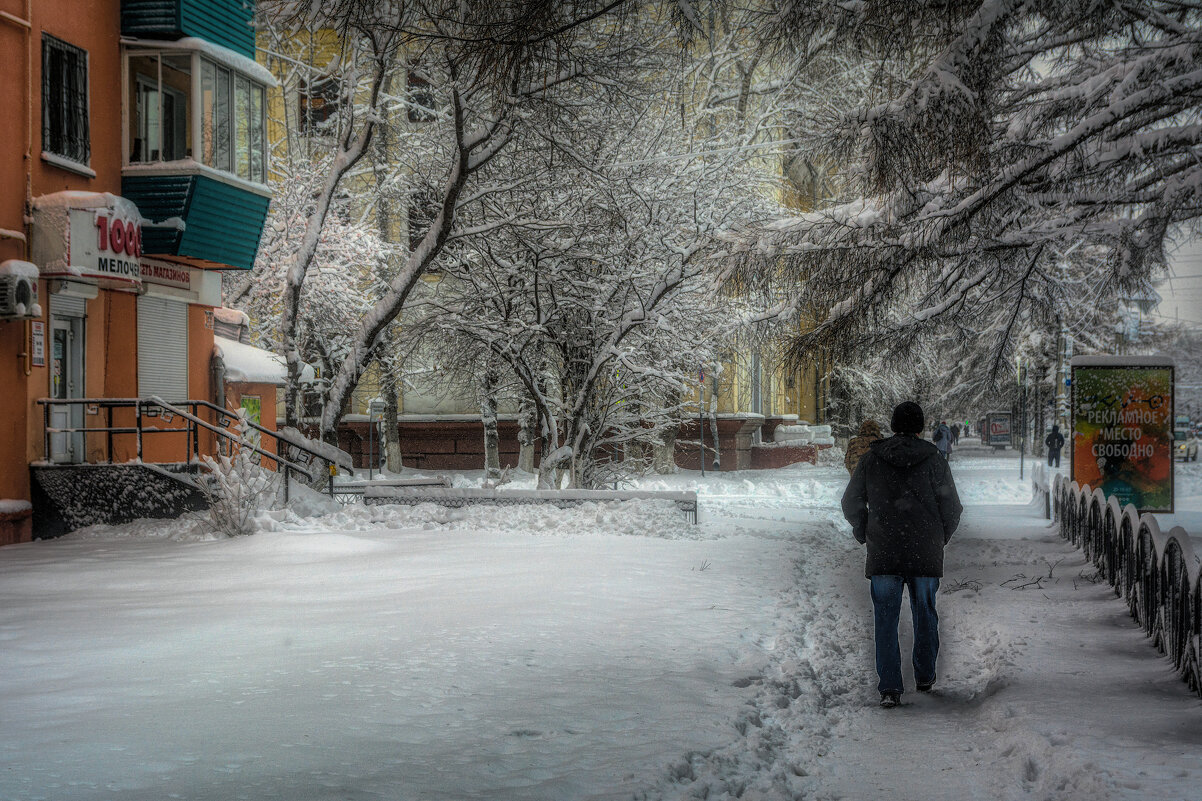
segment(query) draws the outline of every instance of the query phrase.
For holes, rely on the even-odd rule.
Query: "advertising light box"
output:
[[[1079,485],[1100,488],[1108,496],[1114,495],[1122,505],[1132,504],[1141,512],[1172,512],[1174,504],[1173,466],[1174,374],[1172,360],[1158,357],[1095,357],[1075,357],[1072,361],[1072,413],[1071,476]]]
[[[984,444],[996,447],[1003,447],[1012,445],[1012,413],[999,411],[986,413],[986,430],[981,434]]]

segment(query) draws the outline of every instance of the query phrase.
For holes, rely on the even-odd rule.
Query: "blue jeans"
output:
[[[879,678],[878,690],[882,693],[903,693],[903,687],[898,629],[903,587],[908,588],[913,619],[914,638],[913,661],[916,684],[933,684],[936,678],[936,662],[939,648],[938,617],[936,610],[936,596],[939,585],[939,577],[905,577],[893,575],[873,575],[871,579],[871,595],[874,607],[876,666]]]

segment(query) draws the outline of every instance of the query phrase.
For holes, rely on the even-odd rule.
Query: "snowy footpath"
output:
[[[254,537],[217,538],[199,521],[143,521],[0,550],[0,798],[4,801],[123,799],[286,799],[290,801],[572,801],[576,799],[1171,799],[1202,799],[1202,705],[1146,640],[1093,568],[1040,517],[1014,459],[964,449],[952,465],[967,513],[949,552],[940,601],[943,644],[935,693],[907,693],[897,710],[877,707],[863,553],[836,509],[847,477],[843,468],[800,466],[774,471],[645,479],[644,489],[698,489],[702,521],[691,526],[675,508],[653,502],[572,508],[351,507],[322,515],[274,512]],[[1202,470],[1178,464],[1178,491],[1186,521],[1202,518]],[[479,474],[455,476],[465,487]]]

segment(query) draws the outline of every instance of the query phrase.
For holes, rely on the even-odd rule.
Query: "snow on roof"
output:
[[[226,307],[213,308],[214,317],[219,321],[235,325],[241,325],[250,326],[249,316],[242,310]]]
[[[122,37],[122,43],[129,46],[158,50],[182,50],[199,51],[209,59],[271,87],[278,86],[278,81],[272,73],[254,60],[234,51],[208,41],[194,37],[184,37],[177,40],[162,40],[140,39],[132,37]]]
[[[0,498],[0,514],[13,515],[29,511],[33,508],[31,502],[21,499],[8,499]]]
[[[73,208],[83,209],[94,208],[106,208],[115,210],[123,216],[145,222],[135,203],[127,198],[106,192],[96,192],[81,190],[65,190],[34,197],[31,204],[35,210],[44,211]]]
[[[40,275],[38,267],[33,263],[21,260],[14,259],[11,259],[0,262],[0,275],[15,275],[33,279],[37,279]]]
[[[285,384],[287,379],[287,369],[283,358],[271,352],[221,336],[214,336],[214,353],[221,358],[225,365],[225,380],[229,382]],[[316,378],[313,367],[306,364],[302,369],[301,382],[311,382]]]

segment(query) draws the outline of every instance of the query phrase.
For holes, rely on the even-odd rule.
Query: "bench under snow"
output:
[[[697,493],[693,491],[632,491],[610,490],[520,490],[498,491],[494,489],[470,488],[441,488],[371,485],[364,487],[364,502],[368,505],[395,504],[414,505],[429,503],[450,507],[458,507],[477,504],[488,504],[501,506],[514,505],[550,504],[561,508],[593,502],[618,502],[644,500],[660,500],[673,502],[693,524],[697,522]]]
[[[778,425],[773,431],[773,442],[781,444],[826,446],[835,444],[830,425],[811,425],[806,423]]]

